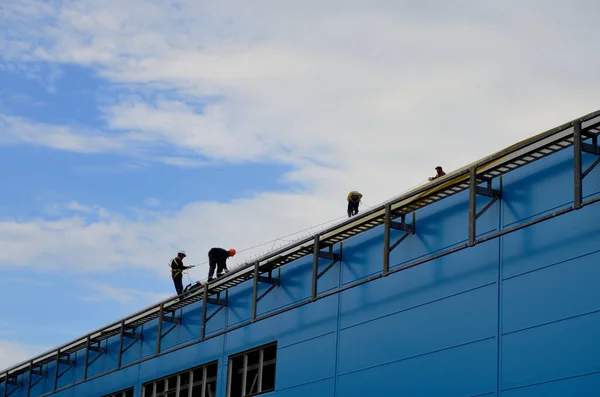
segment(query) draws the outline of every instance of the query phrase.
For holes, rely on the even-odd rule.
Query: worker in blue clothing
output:
[[[209,261],[209,272],[207,281],[211,281],[216,268],[217,272],[216,276],[219,277],[224,273],[226,273],[229,271],[226,265],[226,261],[229,257],[233,257],[236,253],[236,250],[232,248],[232,249],[227,250],[220,248],[215,247],[210,249],[208,253]]]

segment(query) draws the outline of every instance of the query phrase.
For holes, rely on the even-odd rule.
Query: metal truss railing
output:
[[[234,330],[340,292],[510,233],[598,202],[600,197],[583,200],[583,180],[600,162],[600,148],[597,143],[600,132],[600,110],[523,141],[391,200],[359,215],[322,230],[312,236],[301,239],[256,259],[199,288],[179,297],[172,297],[18,365],[13,366],[0,375],[0,380],[3,384],[3,397],[7,397],[20,387],[26,386],[28,397],[31,389],[46,376],[53,376],[53,389],[48,394],[58,391],[58,379],[76,364],[73,359],[76,353],[85,351],[83,379],[64,388],[89,380],[88,369],[98,358],[107,353],[109,338],[119,337],[118,361],[115,368],[94,378]],[[574,150],[573,205],[520,224],[477,238],[477,219],[496,202],[502,199],[502,183],[499,189],[492,188],[492,181],[507,173],[570,147]],[[466,243],[390,269],[390,253],[410,235],[417,232],[415,211],[464,191],[468,191],[469,199],[468,239]],[[382,269],[377,274],[326,292],[318,294],[318,280],[336,263],[341,261],[343,241],[382,225],[384,226],[384,244]],[[281,285],[280,267],[312,254],[312,292],[308,299],[266,314],[258,315],[257,306],[261,299],[274,288]],[[251,319],[220,331],[207,334],[206,324],[218,311],[227,306],[228,289],[249,280],[253,282]],[[170,349],[161,349],[161,340],[184,321],[180,309],[202,300],[202,321],[200,334],[197,339]],[[153,320],[158,320],[155,355],[123,365],[122,354],[142,339],[139,327]],[[586,170],[582,169],[582,152],[598,156]],[[476,202],[478,195],[489,197],[489,202],[478,212]],[[391,242],[391,230],[399,230],[405,232],[396,242]],[[258,283],[270,284],[269,288],[259,296]],[[331,261],[323,270],[319,271],[319,258]],[[53,374],[48,374],[47,365],[55,362]],[[209,316],[208,309],[210,304],[218,307]],[[24,375],[29,373],[25,386],[23,383]]]

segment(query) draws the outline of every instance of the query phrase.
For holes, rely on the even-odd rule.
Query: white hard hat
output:
[[[182,254],[182,255],[186,256],[186,254],[185,250],[180,250],[179,249],[178,254]]]

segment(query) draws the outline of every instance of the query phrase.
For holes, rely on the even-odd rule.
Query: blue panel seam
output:
[[[285,391],[283,390],[288,390],[296,388],[303,386],[312,384],[325,381],[326,380],[333,379],[334,377],[332,376],[328,376],[330,377],[326,377],[319,379],[311,381],[296,385],[283,388],[280,388],[276,389],[276,392]]]
[[[453,349],[470,345],[482,342],[495,339],[497,336],[489,336],[491,337],[484,338],[460,344],[451,346],[444,348],[431,351],[395,360],[385,362],[375,365],[369,366],[354,370],[339,374],[339,376],[345,376],[350,374],[383,366],[400,362],[441,352]]]
[[[573,257],[560,261],[546,265],[542,267],[531,270],[521,273],[510,276],[502,280],[504,280],[504,281],[519,277],[525,275],[537,272],[548,268],[569,262],[578,259],[588,256],[593,255],[600,252],[600,250],[597,250],[586,253]]]
[[[558,323],[586,316],[600,313],[600,309],[584,313],[567,317],[560,319],[528,327],[508,332],[502,334],[502,336],[505,336],[520,332],[542,327],[549,325]]]
[[[600,374],[600,371],[593,371],[595,372],[591,372],[583,374],[566,377],[554,379],[552,380],[534,383],[515,387],[504,389],[501,391],[509,391],[533,387],[546,384],[559,382],[568,380],[581,378]]]
[[[346,330],[358,326],[371,322],[395,315],[400,313],[405,312],[419,308],[442,301],[448,299],[472,292],[478,290],[491,286],[496,284],[496,282],[492,282],[475,287],[465,290],[430,301],[397,311],[393,312],[377,317],[341,328],[341,330]]]
[[[305,342],[313,340],[329,335],[333,334],[337,331],[328,331],[330,332],[323,333],[306,339],[288,344],[287,345],[283,345],[283,344],[278,346],[278,350],[282,350],[289,347],[304,343]]]

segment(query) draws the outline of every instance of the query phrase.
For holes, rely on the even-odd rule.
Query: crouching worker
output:
[[[183,271],[193,267],[194,266],[183,266],[183,258],[185,258],[186,254],[184,250],[180,250],[175,258],[172,260],[170,265],[171,269],[171,273],[175,288],[177,292],[177,295],[181,295],[183,292],[183,286],[182,281],[183,275]]]
[[[223,273],[223,272],[227,273],[229,271],[226,265],[226,261],[229,257],[233,257],[236,253],[235,249],[226,250],[222,248],[213,248],[208,251],[209,263],[209,272],[207,281],[211,281],[216,267],[217,272],[216,277],[220,277]]]
[[[348,217],[350,217],[358,214],[359,210],[359,205],[363,195],[357,191],[351,191],[348,195],[347,199],[348,203],[347,214],[348,212]]]
[[[436,171],[436,175],[433,177],[428,177],[429,181],[432,181],[445,175],[447,174],[443,171],[443,170],[441,166],[437,166],[435,169]]]

